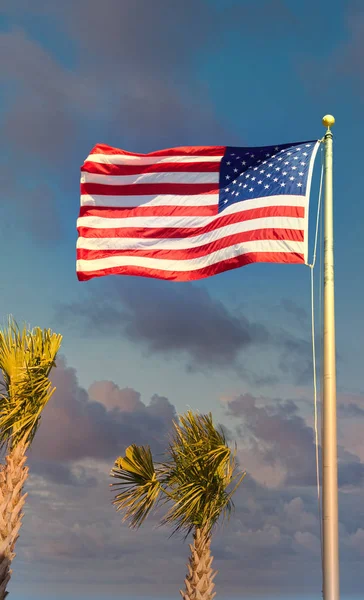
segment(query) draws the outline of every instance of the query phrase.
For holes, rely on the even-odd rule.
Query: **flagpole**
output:
[[[338,530],[338,485],[337,462],[337,431],[336,396],[336,362],[335,339],[334,286],[333,189],[333,139],[331,128],[336,120],[330,115],[326,115],[322,121],[327,130],[324,139],[324,152],[325,156],[324,171],[325,197],[324,218],[324,312],[323,335],[323,407],[322,476],[323,508],[322,512],[323,526],[323,594],[324,600],[339,600],[340,596],[339,585],[339,553]]]

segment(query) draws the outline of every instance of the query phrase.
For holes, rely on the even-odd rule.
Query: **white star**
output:
[[[257,162],[260,163],[261,163],[261,159],[258,159]]]
[[[300,165],[305,166],[306,163],[305,162],[301,162]]]
[[[266,157],[270,157],[270,153],[266,153],[265,157],[266,155]]]
[[[225,192],[229,192],[229,188],[227,188],[226,187]]]
[[[251,179],[253,182],[256,178],[257,177],[252,177]]]
[[[282,182],[280,184],[281,187],[285,186],[285,184],[286,183]]]
[[[245,155],[249,155],[249,152],[246,152]]]
[[[293,165],[292,170],[296,170],[297,168],[298,167],[294,166]]]
[[[235,156],[235,153],[232,153],[231,156]]]
[[[262,180],[260,180],[259,179],[258,184],[262,184]]]
[[[287,152],[287,155],[291,155],[293,153],[291,152]]]
[[[256,156],[253,154],[251,154],[251,158],[254,158]]]
[[[306,144],[306,145],[304,146],[308,148],[312,146],[310,144]]]
[[[268,163],[266,162],[268,161],[263,161],[262,163],[263,165]]]
[[[229,180],[230,178],[230,176],[228,175],[226,175],[226,179]]]
[[[245,184],[244,183],[243,188],[246,188],[247,186],[247,184]]]
[[[270,172],[269,174],[268,172],[267,177],[270,178],[271,176]]]
[[[302,187],[302,183],[297,183],[297,185],[298,187]]]
[[[275,158],[276,156],[277,155],[272,155],[271,158]]]
[[[301,171],[300,173],[299,171],[299,175],[302,176],[304,175],[304,172]]]
[[[268,187],[270,186],[266,184],[264,187],[266,189],[270,188]]]
[[[287,161],[283,163],[286,165],[289,165],[289,161]]]
[[[234,179],[233,184],[236,184],[238,182],[235,180]]]
[[[268,166],[271,167],[273,166],[273,163],[269,163]]]
[[[294,160],[299,160],[299,158],[300,157],[296,156],[295,155]]]
[[[241,157],[239,156],[238,156],[236,157],[238,161]]]
[[[240,192],[238,191],[234,194],[237,196],[238,196]]]
[[[250,176],[250,174],[248,173],[244,176],[247,178],[251,177]]]
[[[242,161],[241,165],[242,163],[242,166],[245,166],[246,165],[246,161]]]
[[[239,187],[243,186],[242,185],[241,181],[239,184]]]
[[[238,171],[238,170],[236,167],[234,170],[234,173],[237,173]]]
[[[284,171],[283,170],[282,175],[287,175],[287,173],[288,172]]]
[[[249,188],[250,193],[251,192],[255,189],[251,187],[252,188]]]
[[[226,165],[230,165],[231,163],[229,160],[226,164]]]
[[[273,181],[276,182],[278,181],[278,178],[274,178]]]
[[[279,147],[277,146],[273,149],[276,151],[280,150],[279,149]]]
[[[278,157],[278,161],[282,161],[284,159],[282,157]]]
[[[253,171],[254,169],[254,171],[258,170],[258,167],[254,167]]]
[[[294,177],[292,176],[289,178],[292,182],[294,179]]]
[[[280,171],[280,167],[276,167],[275,169],[276,171]]]
[[[306,152],[303,153],[304,156],[308,156],[308,153]]]
[[[224,201],[225,205],[228,201],[228,199],[225,199]]]
[[[261,170],[259,171],[261,174],[265,172],[264,170]]]

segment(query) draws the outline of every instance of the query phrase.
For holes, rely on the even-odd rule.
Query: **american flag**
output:
[[[107,275],[124,275],[145,276],[170,280],[192,280],[206,277],[254,262],[307,263],[308,211],[310,188],[313,166],[319,142],[308,141],[281,145],[249,148],[220,146],[172,148],[144,154],[132,153],[101,144],[94,147],[81,168],[81,206],[77,226],[79,235],[77,245],[77,274],[79,281]]]

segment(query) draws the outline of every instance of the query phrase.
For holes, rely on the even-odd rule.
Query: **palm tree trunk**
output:
[[[23,515],[22,510],[27,494],[23,494],[23,487],[28,474],[28,469],[25,465],[27,458],[25,454],[28,446],[26,443],[20,442],[14,449],[10,449],[6,457],[5,464],[0,465],[0,600],[4,600],[8,594],[6,589],[12,573],[11,564],[15,556],[14,548],[19,535]]]
[[[202,529],[196,528],[193,538],[193,544],[190,544],[190,550],[191,552],[188,565],[188,573],[185,579],[185,591],[180,591],[183,600],[212,600],[216,594],[213,590],[215,585],[213,580],[218,571],[213,571],[211,566],[213,559],[211,552],[211,535],[205,533]]]

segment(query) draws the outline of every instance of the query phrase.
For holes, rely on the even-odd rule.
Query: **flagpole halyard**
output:
[[[334,295],[334,246],[333,223],[333,137],[331,129],[335,122],[334,116],[326,115],[322,121],[327,130],[324,138],[325,150],[324,181],[325,185],[324,204],[324,312],[323,335],[323,418],[322,460],[323,536],[323,594],[324,600],[340,600],[339,580],[338,499],[337,445],[336,375],[335,324]]]

